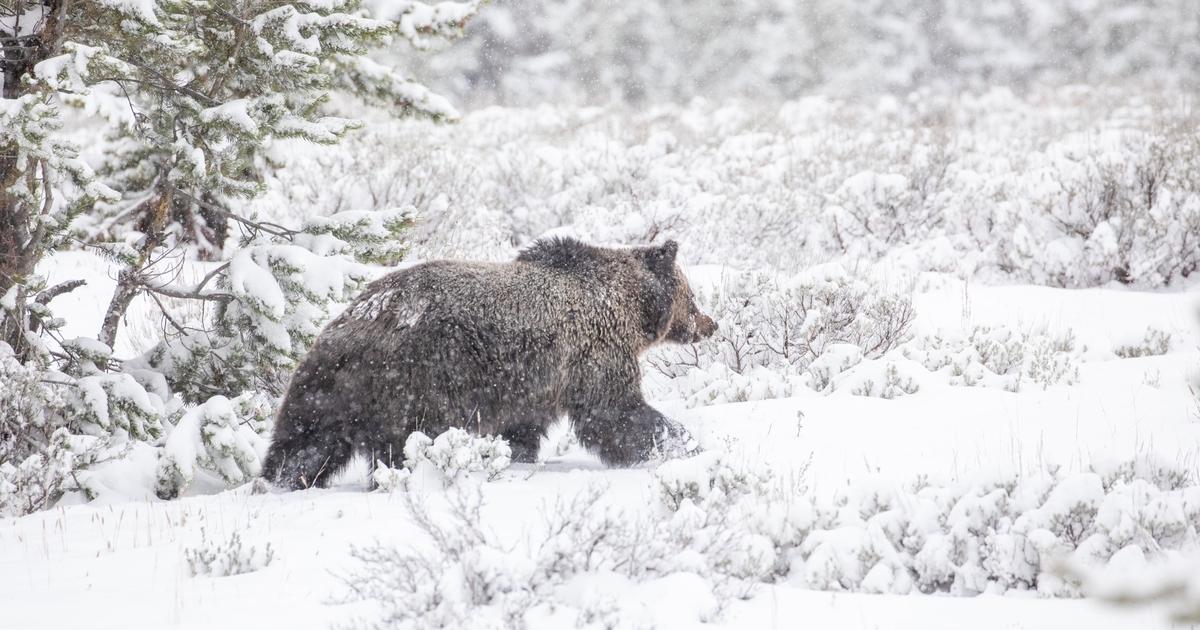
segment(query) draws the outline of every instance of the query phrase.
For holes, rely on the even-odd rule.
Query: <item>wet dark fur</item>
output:
[[[638,356],[652,345],[666,341],[689,342],[711,335],[716,325],[695,307],[685,278],[675,263],[676,244],[634,249],[600,248],[568,238],[540,241],[509,263],[429,262],[389,274],[370,285],[321,335],[294,375],[276,421],[274,436],[264,467],[264,478],[294,488],[325,484],[357,452],[399,466],[407,435],[418,430],[432,436],[454,426],[507,438],[517,461],[533,461],[546,428],[565,413],[570,417],[580,440],[610,465],[627,465],[644,460],[664,434],[681,435],[683,430],[645,403],[641,394]]]

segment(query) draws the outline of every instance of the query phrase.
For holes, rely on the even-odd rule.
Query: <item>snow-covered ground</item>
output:
[[[1197,364],[1196,293],[977,285],[946,277],[927,276],[915,285],[913,335],[966,334],[977,326],[1007,326],[1020,331],[1073,331],[1079,372],[1073,383],[1018,389],[951,386],[933,372],[919,373],[920,390],[892,399],[803,390],[795,397],[695,406],[680,400],[658,400],[659,406],[687,425],[703,445],[746,469],[767,469],[825,501],[869,491],[884,495],[923,485],[969,484],[1014,474],[1022,478],[1110,469],[1118,462],[1140,458],[1194,474],[1200,457],[1200,410],[1189,387]],[[431,543],[412,520],[411,499],[441,506],[448,492],[428,482],[390,491],[368,492],[365,465],[359,464],[330,489],[258,494],[249,485],[222,493],[198,482],[189,496],[165,503],[146,495],[154,465],[134,456],[106,476],[114,484],[97,500],[0,521],[0,624],[14,628],[211,628],[252,627],[324,628],[376,618],[376,604],[354,600],[351,587],[364,566],[351,549],[374,543],[427,550]],[[687,558],[676,558],[670,569],[632,577],[611,568],[579,572],[553,587],[553,604],[535,605],[525,617],[531,627],[784,628],[1165,628],[1162,611],[1119,609],[1087,599],[1051,599],[1026,591],[963,597],[814,591],[808,571],[793,558],[789,576],[729,595],[709,576],[685,570]],[[575,497],[601,487],[599,503],[632,522],[660,512],[663,473],[654,466],[611,471],[556,436],[543,447],[544,464],[514,466],[483,486],[479,524],[493,546],[516,558],[538,553],[548,523]],[[96,327],[112,281],[90,254],[68,253],[48,265],[51,276],[76,277],[86,270],[89,286],[63,299],[72,326]],[[203,553],[239,544],[249,572],[217,577],[206,574]],[[1141,341],[1148,327],[1170,335],[1165,354],[1121,359],[1114,349]],[[127,330],[154,325],[134,306]],[[722,270],[707,267],[691,271],[701,284]],[[488,613],[468,617],[478,628],[495,619]]]

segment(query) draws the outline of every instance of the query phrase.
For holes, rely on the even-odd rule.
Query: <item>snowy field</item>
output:
[[[0,8],[0,630],[103,628],[319,628],[596,630],[813,628],[990,630],[1167,628],[1200,623],[1200,19],[1194,0],[846,0],[598,3],[591,0],[332,0],[216,2],[16,0]],[[560,417],[530,464],[527,446],[437,422],[457,404],[494,395],[503,410],[476,407],[475,425],[548,420],[525,410],[519,391],[569,401],[584,440],[609,440],[608,456],[639,441],[612,430],[659,417],[634,405],[642,397],[677,423],[636,467],[608,468]],[[523,250],[528,260],[491,275],[475,265],[399,307],[408,285],[370,294],[336,336],[317,336],[375,277],[431,260],[511,261]],[[573,281],[588,255],[611,261],[611,287]],[[325,471],[348,447],[371,444],[399,469],[362,454],[342,471]],[[378,424],[386,417],[442,434],[412,433],[401,449]],[[650,337],[703,340],[648,348],[635,372],[628,355]],[[482,356],[493,356],[513,388],[485,380]],[[571,352],[510,364],[510,348]],[[608,255],[552,238],[643,250]],[[604,357],[577,369],[564,356]]]
[[[656,403],[685,424],[712,453],[722,453],[727,470],[771,471],[782,487],[811,498],[817,517],[789,510],[782,517],[768,504],[733,506],[762,513],[735,527],[760,532],[819,527],[804,519],[828,520],[829,548],[824,551],[799,545],[766,552],[790,571],[769,585],[730,579],[712,560],[737,546],[763,544],[734,536],[713,541],[673,539],[653,567],[631,572],[610,558],[565,571],[534,603],[498,598],[490,605],[469,604],[453,562],[439,584],[443,627],[489,627],[506,607],[528,606],[528,627],[788,628],[803,625],[826,628],[1165,628],[1162,611],[1117,609],[1088,599],[1051,599],[1013,586],[1006,595],[989,592],[972,598],[840,592],[887,590],[890,580],[865,580],[862,557],[880,555],[865,503],[880,502],[877,512],[919,514],[916,487],[982,487],[999,479],[1070,478],[1091,470],[1113,476],[1122,461],[1139,462],[1137,476],[1176,470],[1191,480],[1200,451],[1200,423],[1188,379],[1197,361],[1194,293],[979,285],[928,273],[912,294],[914,339],[990,326],[1074,332],[1077,377],[1066,383],[1017,389],[953,386],[943,374],[912,366],[920,390],[890,399],[805,388],[788,397],[694,406],[679,398]],[[249,485],[227,491],[199,480],[179,501],[159,502],[137,476],[153,476],[153,465],[133,459],[101,476],[113,485],[95,501],[0,521],[0,593],[4,593],[4,628],[324,627],[377,618],[379,601],[354,602],[350,577],[371,566],[353,558],[350,550],[377,542],[430,555],[435,547],[411,517],[413,501],[444,519],[447,502],[482,487],[478,525],[494,555],[471,565],[502,586],[555,546],[546,529],[564,515],[577,524],[607,519],[685,529],[676,511],[664,506],[664,482],[683,478],[709,488],[704,463],[608,471],[559,432],[545,445],[539,465],[513,465],[489,483],[470,475],[445,489],[438,475],[414,476],[407,489],[368,492],[365,465],[359,464],[330,489],[254,494]],[[65,254],[51,262],[50,274],[87,275],[90,285],[69,297],[79,326],[93,326],[110,285],[101,262],[87,254]],[[242,549],[226,554],[248,562],[249,573],[228,576],[195,575],[198,550],[221,554],[236,534]],[[1163,332],[1170,340],[1146,356],[1122,358],[1114,350],[1143,340],[1147,328]],[[727,270],[708,265],[689,270],[697,285],[720,283]],[[1152,500],[1132,495],[1121,500],[1132,515]],[[1198,506],[1185,497],[1177,506],[1194,525]],[[591,492],[598,494],[585,510],[566,507]],[[837,514],[847,503],[859,507],[860,519]],[[902,346],[887,356],[905,363]],[[394,595],[409,604],[424,595]]]

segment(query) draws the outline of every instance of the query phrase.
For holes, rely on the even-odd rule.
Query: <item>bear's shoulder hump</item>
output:
[[[563,270],[569,270],[593,267],[602,257],[602,249],[568,237],[551,237],[553,238],[540,239],[519,253],[515,260],[545,267]]]

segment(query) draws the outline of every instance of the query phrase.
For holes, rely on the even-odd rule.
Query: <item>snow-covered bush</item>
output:
[[[1063,346],[1044,336],[1040,336],[1030,340],[1030,349],[1026,362],[1025,377],[1029,382],[1040,386],[1044,389],[1057,384],[1074,384],[1078,379],[1079,374],[1078,361],[1073,353],[1062,350]]]
[[[406,468],[393,468],[380,460],[375,461],[375,467],[371,475],[371,481],[378,490],[390,493],[407,488],[407,482],[412,472]]]
[[[72,437],[67,429],[70,409],[64,390],[69,380],[60,386],[46,380],[45,373],[17,362],[7,344],[0,344],[0,379],[4,384],[0,402],[0,514],[7,515],[28,513],[52,504],[60,494],[64,478],[74,470],[73,453],[63,445],[64,438]]]
[[[91,497],[90,467],[121,456],[134,440],[155,440],[160,434],[167,409],[161,398],[145,389],[129,373],[100,371],[95,362],[106,361],[112,352],[93,340],[66,340],[61,347],[71,358],[65,372],[39,367],[33,362],[21,363],[7,344],[0,342],[0,382],[4,383],[0,397],[0,514],[23,514],[50,507],[66,492],[74,490]]]
[[[1186,467],[1178,463],[1146,459],[1109,463],[1078,473],[1049,472],[938,486],[922,483],[906,488],[884,478],[857,482],[832,495],[811,493],[802,476],[784,476],[740,462],[724,452],[711,451],[659,465],[652,481],[659,504],[640,510],[622,510],[605,502],[605,488],[595,485],[546,507],[545,533],[508,545],[481,524],[483,496],[478,483],[455,484],[445,495],[403,494],[423,537],[400,549],[378,544],[354,550],[360,568],[346,578],[353,599],[373,600],[381,606],[383,625],[454,627],[481,622],[512,626],[563,606],[581,619],[596,621],[611,614],[628,622],[629,608],[580,598],[576,585],[600,574],[627,582],[631,589],[645,583],[688,575],[717,597],[706,617],[718,616],[728,598],[749,595],[757,584],[785,579],[817,589],[903,594],[946,593],[963,596],[1024,590],[1047,596],[1079,596],[1080,579],[1062,574],[1061,567],[1113,566],[1139,570],[1157,560],[1200,550],[1200,485],[1173,475]]]
[[[398,489],[407,488],[413,477],[435,479],[439,486],[450,487],[462,483],[476,473],[482,474],[482,479],[491,480],[499,476],[511,463],[511,449],[503,438],[495,436],[475,436],[463,429],[453,427],[431,439],[420,431],[409,434],[403,449],[404,468],[399,469],[391,468],[381,461],[377,462],[371,479],[379,489],[390,492]]]
[[[711,340],[679,347],[665,347],[651,354],[646,361],[659,373],[669,379],[668,386],[695,404],[789,396],[804,381],[821,390],[833,375],[866,358],[879,358],[905,339],[914,315],[910,300],[852,277],[840,267],[825,267],[789,278],[779,278],[761,273],[731,273],[710,291],[700,290],[696,298],[702,309],[716,320],[720,327]],[[826,350],[833,350],[831,357],[822,362]]]
[[[1022,0],[996,0],[985,5],[967,0],[944,0],[933,6],[924,1],[826,0],[786,3],[751,0],[739,4],[736,13],[721,5],[667,0],[648,6],[599,7],[584,0],[498,0],[469,27],[467,41],[442,55],[415,60],[423,70],[440,78],[437,88],[483,105],[504,104],[532,106],[552,99],[593,104],[621,100],[634,103],[686,102],[701,96],[716,101],[738,96],[762,99],[796,98],[815,93],[851,93],[1003,85],[1023,88],[1041,83],[1136,83],[1146,80],[1174,86],[1193,87],[1200,58],[1200,23],[1187,0],[1042,3],[1035,10]]]
[[[693,457],[665,463],[654,472],[661,503],[669,510],[669,528],[676,528],[685,547],[706,560],[714,574],[739,580],[771,581],[787,572],[787,556],[824,518],[807,492],[806,463],[789,476],[780,476],[768,468],[757,467],[734,459],[730,454],[719,451],[709,451]]]
[[[444,513],[435,513],[413,493],[403,493],[418,528],[427,539],[407,550],[376,544],[353,548],[351,554],[359,563],[357,569],[343,578],[350,590],[350,599],[377,602],[381,609],[380,618],[363,624],[372,627],[456,628],[461,627],[516,627],[529,609],[544,600],[534,564],[529,558],[503,549],[483,527],[480,518],[482,495],[477,485],[465,484],[451,488]]]
[[[966,336],[945,332],[921,336],[901,346],[899,354],[920,364],[952,386],[989,387],[1015,392],[1026,382],[1044,387],[1060,384],[1070,384],[1077,380],[1080,349],[1076,348],[1073,334],[1070,330],[1060,335],[1038,330],[1021,332],[1002,326],[974,326]]]
[[[945,487],[924,486],[911,492],[885,483],[882,494],[877,487],[851,488],[843,498],[833,500],[836,516],[825,526],[807,536],[791,564],[812,587],[877,592],[945,592],[961,595],[1029,589],[1050,596],[1079,596],[1079,581],[1064,578],[1057,569],[1063,562],[1093,566],[1129,562],[1132,556],[1148,559],[1197,548],[1196,483],[1157,485],[1152,477],[1130,477],[1109,472],[1106,476],[1096,472],[1003,478],[981,484],[957,484]],[[1124,471],[1179,467],[1139,459],[1113,466]]]
[[[345,578],[353,599],[375,601],[382,609],[379,625],[426,627],[520,627],[529,615],[567,608],[586,624],[606,619],[632,623],[641,617],[627,606],[581,596],[574,583],[601,574],[625,581],[633,588],[645,583],[672,578],[696,581],[709,600],[700,611],[689,611],[701,621],[715,617],[729,598],[743,596],[787,567],[778,563],[777,545],[795,545],[795,541],[771,536],[791,536],[813,520],[807,501],[791,501],[802,486],[777,482],[769,473],[754,473],[730,463],[724,454],[706,453],[691,459],[675,460],[661,466],[655,474],[662,503],[650,511],[630,513],[608,503],[604,485],[591,485],[575,496],[562,497],[546,507],[544,527],[521,545],[507,545],[480,522],[483,495],[477,482],[455,484],[443,495],[403,494],[423,538],[402,549],[376,544],[352,550],[360,566]],[[770,505],[766,512],[748,513],[741,508],[752,495],[756,506]]]
[[[74,384],[78,389],[78,396],[85,403],[74,410],[77,415],[74,421],[83,433],[99,436],[111,436],[122,441],[130,439],[152,441],[162,433],[161,419],[165,409],[163,398],[153,394],[128,372],[104,371],[112,359],[111,349],[93,339],[75,338],[61,341],[61,347],[71,358],[64,368],[65,372],[74,377]]]
[[[432,465],[447,482],[451,483],[465,475],[476,472],[483,472],[488,479],[493,479],[507,468],[511,461],[511,449],[501,437],[487,436],[477,437],[460,428],[451,428],[432,439],[420,432],[415,432],[409,436],[404,447],[405,465],[409,470],[416,471],[424,462]]]
[[[1043,388],[1076,382],[1083,348],[1077,348],[1072,331],[1060,334],[1038,329],[1023,331],[1001,326],[974,326],[967,335],[941,332],[907,339],[907,330],[914,316],[910,301],[896,294],[885,293],[872,284],[848,278],[839,270],[817,283],[797,278],[785,283],[763,274],[730,275],[713,293],[698,292],[702,307],[718,321],[721,327],[711,340],[687,346],[662,348],[646,359],[655,372],[647,376],[647,388],[658,398],[680,398],[693,405],[788,397],[810,390],[890,399],[919,392],[923,383],[989,387],[1015,392],[1024,385]]]
[[[865,171],[846,178],[832,195],[831,204],[825,210],[829,233],[839,249],[853,257],[864,256],[878,259],[899,243],[909,243],[929,238],[946,218],[941,208],[934,206],[918,186],[927,182],[915,180],[898,173],[879,173]],[[940,188],[940,182],[928,182],[931,187]],[[940,168],[943,174],[946,166],[942,164]]]
[[[240,531],[232,531],[227,538],[210,539],[206,527],[200,527],[200,540],[197,546],[185,548],[184,555],[191,576],[224,577],[252,572],[263,569],[270,564],[274,557],[274,551],[269,542],[260,547],[244,542]]]
[[[848,389],[853,395],[889,399],[916,393],[920,389],[920,385],[914,378],[913,374],[918,374],[907,362],[873,361],[870,366],[875,369],[868,371],[866,364],[856,368],[853,375],[835,385],[835,389]]]
[[[407,248],[402,234],[413,222],[411,208],[371,212],[348,212],[307,219],[301,228],[283,236],[262,235],[239,248],[226,263],[212,268],[196,286],[170,292],[216,303],[216,308],[202,314],[203,319],[167,331],[164,340],[141,357],[126,363],[130,368],[163,375],[171,389],[190,403],[200,403],[217,394],[233,398],[251,390],[279,397],[292,370],[314,340],[336,303],[348,301],[363,284],[375,275],[364,263],[397,260]]]
[[[865,276],[879,260],[887,270],[953,272],[963,277],[1077,287],[1119,282],[1145,287],[1175,285],[1196,271],[1200,239],[1200,191],[1193,113],[1166,92],[1104,89],[1035,89],[1021,95],[997,88],[982,92],[849,99],[821,96],[774,105],[762,101],[641,108],[574,109],[546,106],[525,110],[487,109],[470,114],[452,128],[416,121],[376,127],[371,135],[312,157],[287,154],[273,156],[286,167],[271,178],[262,211],[280,222],[313,203],[333,208],[350,202],[375,209],[413,202],[424,222],[414,229],[414,250],[424,257],[511,258],[515,249],[552,230],[606,243],[641,244],[667,234],[684,244],[680,255],[690,264],[735,264],[785,278],[818,263],[834,261]],[[334,174],[329,189],[317,185],[327,171]],[[345,164],[372,165],[355,171]]]
[[[174,498],[189,486],[195,477],[197,467],[214,472],[229,486],[242,484],[257,476],[261,470],[261,457],[265,454],[266,442],[263,436],[270,423],[273,407],[264,396],[253,393],[247,393],[232,400],[218,395],[186,411],[174,424],[159,454],[156,492],[160,498]]]
[[[1082,581],[1087,595],[1123,607],[1153,607],[1165,611],[1175,625],[1188,626],[1200,623],[1200,578],[1196,568],[1200,565],[1200,555],[1192,553],[1149,564],[1140,554],[1130,553],[1126,562],[1114,562],[1102,568],[1079,566],[1064,566],[1064,573],[1072,579]]]
[[[1196,238],[1200,233],[1200,180],[1192,170],[1200,158],[1200,144],[1192,134],[1169,131],[1152,134],[1130,133],[1116,129],[1101,133],[1102,149],[1095,149],[1092,138],[1068,136],[1034,157],[1028,185],[1019,190],[1014,202],[1028,206],[1004,222],[1013,230],[1013,248],[1002,257],[1001,264],[1020,268],[1037,282],[1062,286],[1090,286],[1113,281],[1152,286],[1168,284],[1175,278],[1191,275],[1200,265],[1200,256],[1195,251]]]
[[[1171,346],[1171,334],[1165,331],[1148,326],[1143,338],[1139,343],[1131,345],[1120,345],[1113,350],[1116,355],[1123,358],[1134,358],[1167,354]]]
[[[737,469],[729,465],[727,455],[719,451],[709,451],[687,459],[676,460],[662,464],[655,471],[654,476],[658,486],[660,499],[669,510],[678,511],[685,501],[702,504],[711,496],[716,500],[734,500],[748,492],[751,484],[750,471],[743,469]]]

